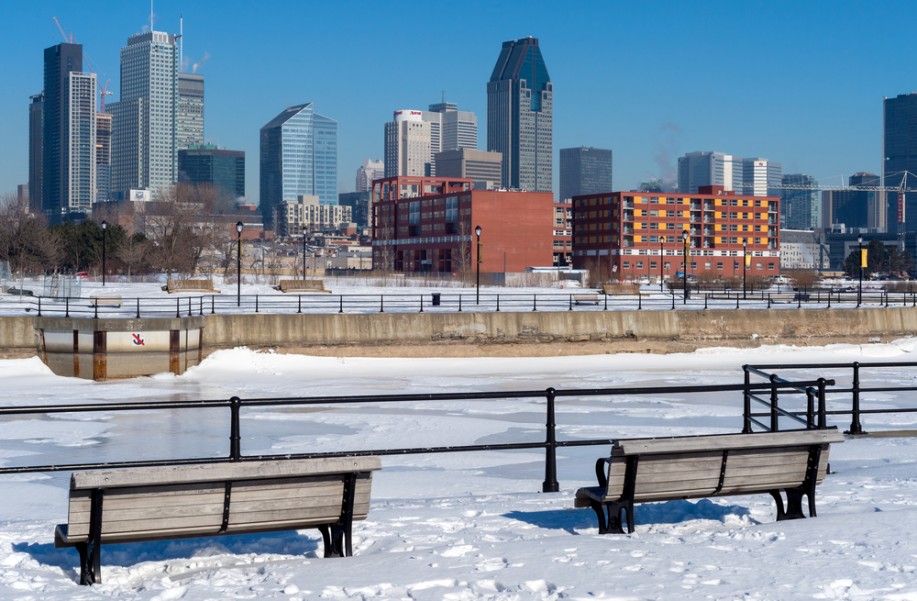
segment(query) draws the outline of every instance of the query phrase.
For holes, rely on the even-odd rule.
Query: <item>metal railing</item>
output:
[[[539,449],[545,449],[545,478],[542,485],[543,492],[555,492],[559,490],[556,453],[558,448],[614,444],[615,438],[579,439],[558,440],[556,406],[560,398],[576,399],[602,397],[606,400],[616,397],[631,396],[686,394],[705,394],[713,392],[743,392],[747,395],[762,390],[776,396],[802,388],[832,384],[830,380],[820,379],[816,381],[773,381],[769,383],[690,386],[625,387],[617,388],[527,390],[523,391],[351,396],[330,396],[303,398],[265,398],[243,399],[236,396],[229,399],[125,403],[49,405],[0,408],[0,419],[51,414],[167,411],[172,410],[228,409],[229,425],[229,448],[227,454],[216,457],[205,457],[72,463],[0,467],[0,474],[71,471],[81,469],[102,469],[120,467],[162,466],[166,465],[369,455],[399,455]],[[406,447],[303,453],[261,454],[245,454],[242,445],[242,410],[270,407],[308,407],[362,404],[425,403],[448,401],[468,402],[509,400],[510,399],[544,399],[544,440],[482,444]],[[140,443],[135,448],[144,448]]]
[[[850,408],[828,410],[824,387],[818,383],[816,390],[801,388],[796,390],[796,394],[806,394],[807,400],[806,419],[802,421],[800,412],[789,412],[780,407],[780,400],[773,393],[766,399],[753,393],[751,387],[745,394],[743,431],[751,431],[751,425],[755,424],[766,429],[776,430],[777,422],[781,416],[811,428],[814,422],[818,428],[824,427],[828,415],[849,415],[851,419],[847,434],[866,434],[860,421],[863,415],[907,413],[917,413],[917,406],[886,408],[862,408],[863,394],[894,392],[917,392],[917,386],[863,386],[861,378],[863,369],[902,368],[917,368],[917,362],[854,362],[850,363],[823,363],[743,365],[746,385],[751,386],[752,375],[763,378],[776,385],[788,382],[776,374],[774,370],[851,370],[850,387],[831,387],[832,403],[839,403],[846,398]],[[768,408],[766,412],[752,412],[752,401]],[[760,417],[769,417],[769,424],[762,424]],[[813,406],[817,401],[817,409]]]
[[[855,292],[833,292],[789,293],[726,291],[702,291],[673,288],[665,291],[606,295],[590,289],[581,289],[574,292],[539,293],[492,293],[442,292],[369,294],[185,294],[174,296],[93,298],[24,296],[6,307],[5,312],[18,312],[53,317],[98,317],[145,318],[250,313],[283,314],[345,314],[434,312],[449,313],[472,312],[555,312],[564,311],[744,309],[803,308],[825,309],[871,307],[917,307],[917,293],[864,292],[860,299]]]

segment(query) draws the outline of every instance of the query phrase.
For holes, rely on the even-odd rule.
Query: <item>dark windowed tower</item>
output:
[[[552,191],[553,119],[553,88],[536,37],[504,42],[487,88],[488,101],[487,150],[501,152],[503,157],[502,174],[504,187],[530,191]]]
[[[908,172],[907,188],[917,188],[917,92],[884,99],[884,134],[883,138],[884,158],[883,170],[884,186],[893,188],[900,186],[904,177],[904,173]],[[905,203],[900,202],[899,193],[887,192],[887,200],[889,212],[887,219],[889,233],[900,233],[917,230],[917,194],[907,194]]]
[[[612,150],[587,147],[569,148],[560,150],[560,199],[565,200],[579,195],[594,194],[612,191]]]

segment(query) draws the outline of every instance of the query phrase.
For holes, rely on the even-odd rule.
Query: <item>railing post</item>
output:
[[[736,302],[736,310],[739,310],[740,308],[740,298],[738,294],[737,293]]]
[[[424,312],[423,301],[423,295],[420,295],[420,308],[419,312],[422,313]]]
[[[180,298],[176,298],[176,318],[180,318]]]
[[[860,421],[860,366],[859,362],[853,362],[852,403],[852,419],[849,431],[846,433],[853,434],[861,434],[863,433]]]
[[[141,315],[140,304],[140,297],[136,298],[136,318],[140,320]]]
[[[771,433],[779,431],[779,418],[778,409],[779,405],[777,387],[776,383],[777,375],[775,374],[771,374],[769,379],[771,384],[770,405],[771,403],[770,428]]]
[[[65,317],[69,318],[69,302],[70,298],[69,295],[66,299],[65,304]]]
[[[259,311],[259,302],[260,296],[256,294],[255,297],[255,312],[258,313]]]
[[[239,461],[241,458],[241,445],[240,418],[241,398],[234,396],[230,398],[231,420],[230,447],[230,459],[233,461]]]
[[[94,305],[94,318],[97,319],[98,319],[98,304],[99,306],[98,300]],[[179,316],[177,315],[176,315],[177,317]]]
[[[704,310],[707,310],[708,308],[708,296],[706,293],[704,296]]]
[[[556,391],[552,386],[545,390],[547,403],[546,410],[546,439],[545,443],[546,453],[545,476],[542,492],[559,492],[559,484],[557,480],[556,461],[556,446],[555,401],[555,395]]]
[[[215,314],[215,295],[211,295],[211,314]]]
[[[826,382],[825,378],[818,378],[818,429],[826,429],[827,427],[826,387]]]
[[[193,297],[188,296],[188,302],[189,306],[188,311],[188,315],[189,317],[193,316]]]
[[[573,296],[574,295],[570,294],[568,300],[568,311],[572,311],[573,309]]]
[[[537,294],[533,294],[533,307],[532,311],[534,312],[537,311]]]
[[[302,312],[301,304],[302,298],[302,296],[301,295],[297,295],[298,303],[297,314],[301,314]]]
[[[608,307],[608,294],[605,294],[604,297],[604,308],[603,310],[607,311]]]
[[[339,298],[339,313],[343,313],[344,312],[343,307],[343,295],[340,295]]]
[[[671,293],[671,298],[672,302],[671,306],[671,310],[676,310],[675,295],[673,290]]]
[[[806,429],[815,429],[815,410],[814,401],[815,395],[814,388],[810,386],[806,388],[806,396],[807,400],[806,411]]]
[[[772,295],[768,294],[767,299],[767,309],[771,309],[771,300],[772,302],[771,296]]]
[[[639,290],[638,292],[638,310],[642,310],[642,294],[639,293]]]
[[[384,313],[384,295],[380,295],[380,313]]]
[[[500,312],[500,296],[498,293],[496,296],[496,312]]]
[[[462,312],[462,296],[460,293],[458,296],[458,312]]]
[[[752,432],[751,412],[751,403],[750,374],[749,367],[747,364],[742,367],[744,374],[743,401],[743,426],[742,433],[747,434]]]
[[[39,296],[38,299],[38,316],[41,316],[41,296]]]

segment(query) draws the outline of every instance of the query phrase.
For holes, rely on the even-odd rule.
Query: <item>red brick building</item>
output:
[[[552,192],[535,192],[472,190],[472,179],[407,176],[398,176],[373,181],[371,212],[373,263],[375,269],[407,273],[425,272],[466,275],[477,270],[477,239],[475,228],[480,226],[481,273],[522,272],[528,267],[553,265],[554,206]]]
[[[779,198],[735,194],[717,186],[701,187],[701,194],[641,192],[618,192],[573,197],[573,267],[580,269],[589,269],[595,279],[631,279],[644,277],[669,279],[680,277],[684,266],[685,243],[683,232],[688,232],[690,262],[687,271],[689,275],[712,274],[725,278],[742,277],[745,269],[748,277],[779,275]],[[743,254],[747,251],[747,266],[743,267]]]

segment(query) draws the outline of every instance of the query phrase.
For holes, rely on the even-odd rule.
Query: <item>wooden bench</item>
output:
[[[95,295],[90,297],[90,306],[95,307],[112,307],[119,308],[122,306],[123,298],[119,295]]]
[[[598,294],[574,294],[573,299],[574,303],[578,305],[583,304],[590,304],[597,305],[599,302],[599,298]]]
[[[169,279],[164,287],[163,285],[162,290],[171,294],[181,292],[193,292],[215,294],[221,291],[214,289],[213,281],[208,279],[195,279],[173,280]]]
[[[324,288],[323,279],[288,279],[284,280],[280,280],[276,289],[284,293],[330,293],[331,291]]]
[[[591,507],[598,516],[599,533],[623,533],[621,513],[626,511],[628,532],[634,532],[634,503],[764,493],[772,494],[777,506],[777,520],[803,518],[802,497],[807,495],[809,515],[815,517],[815,487],[826,477],[830,442],[843,442],[843,434],[833,429],[626,440],[617,441],[612,448],[611,457],[598,459],[595,468],[599,486],[579,489],[576,493],[575,507]],[[786,507],[780,492],[787,494]]]
[[[100,546],[104,544],[312,528],[321,530],[325,557],[352,556],[351,530],[353,521],[365,519],[369,510],[372,471],[382,469],[379,457],[354,457],[238,462],[131,468],[73,473],[71,478],[68,523],[56,526],[55,547],[76,547],[80,557],[80,584],[101,583]]]

